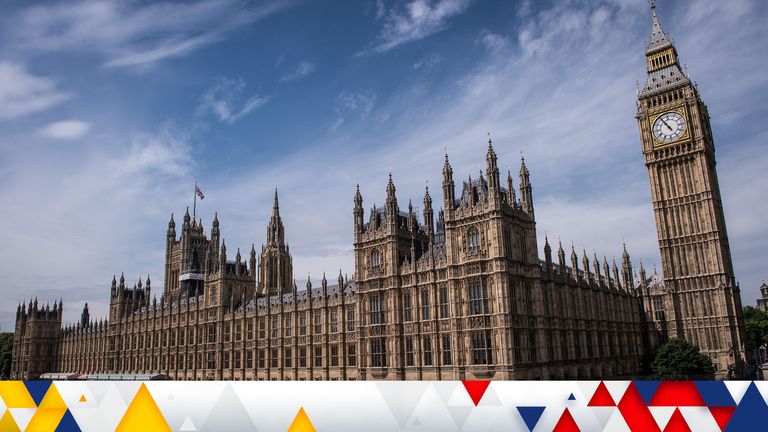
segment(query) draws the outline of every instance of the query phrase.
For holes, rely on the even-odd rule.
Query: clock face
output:
[[[658,117],[654,123],[652,131],[657,140],[664,143],[669,143],[677,140],[682,136],[686,129],[686,124],[682,115],[677,112],[667,112]]]

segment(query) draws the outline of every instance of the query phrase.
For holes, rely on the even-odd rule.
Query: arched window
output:
[[[474,226],[468,230],[467,237],[467,245],[470,250],[474,250],[479,249],[480,245],[480,235],[478,230]]]
[[[371,266],[377,268],[381,267],[381,256],[379,251],[377,250],[372,250],[370,258],[370,262]]]

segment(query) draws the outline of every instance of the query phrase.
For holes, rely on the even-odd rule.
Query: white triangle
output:
[[[478,403],[478,406],[501,406],[502,404],[497,394],[493,389],[493,383],[490,383],[486,391],[483,395]]]
[[[452,418],[458,429],[462,428],[473,408],[472,406],[446,406]]]
[[[197,429],[189,416],[187,416],[180,428],[179,431],[197,431]]]
[[[376,386],[380,394],[389,408],[391,413],[397,422],[401,429],[404,427],[418,405],[420,400],[430,386],[428,382],[415,381],[405,382],[400,381],[398,382],[377,382]]]
[[[649,409],[654,419],[661,430],[665,428],[674,412],[677,407],[663,406],[650,406]]]
[[[746,392],[751,382],[752,381],[724,381],[724,382],[730,393],[737,405],[738,405]]]
[[[763,398],[766,402],[768,405],[768,381],[754,381],[758,390]]]
[[[606,387],[615,403],[618,404],[622,398],[628,387],[631,381],[604,381]]]
[[[616,432],[632,432],[629,428],[620,411],[617,409],[612,415],[606,424],[603,430],[607,431]]]
[[[431,383],[431,385],[438,394],[443,402],[446,404],[458,386],[462,386],[459,382],[453,381],[436,381]]]
[[[577,385],[583,396],[583,399],[588,403],[596,391],[599,385],[599,381],[577,381]]]
[[[701,432],[720,432],[720,429],[716,421],[707,407],[702,407],[679,407],[680,411],[689,427],[692,431]]]
[[[9,408],[8,410],[11,414],[14,419],[20,430],[24,431],[28,425],[37,409],[38,408]]]
[[[446,405],[451,406],[475,406],[471,398],[463,385],[458,385],[451,396],[448,401]]]
[[[7,407],[2,398],[1,396],[0,399],[0,413],[4,413],[0,415],[4,415],[5,411]]]
[[[600,430],[605,430],[605,426],[612,416],[617,409],[616,407],[589,407],[595,419],[598,423],[600,427]],[[571,411],[576,411],[575,409]]]

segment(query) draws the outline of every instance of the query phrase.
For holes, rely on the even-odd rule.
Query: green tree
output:
[[[708,356],[701,354],[699,348],[681,339],[672,339],[658,347],[654,358],[651,364],[652,373],[658,378],[665,379],[713,379],[715,370],[712,360]]]
[[[0,333],[0,379],[9,379],[11,368],[12,355],[13,337],[13,333]]]
[[[750,306],[744,308],[743,313],[745,328],[745,339],[747,350],[750,351],[764,344],[768,344],[768,313]]]

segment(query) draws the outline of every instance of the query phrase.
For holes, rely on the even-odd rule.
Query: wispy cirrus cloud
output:
[[[352,116],[359,119],[367,118],[376,103],[377,95],[370,90],[363,90],[354,92],[347,91],[343,92],[337,96],[335,109],[336,115],[336,119],[328,130],[334,131],[341,127],[345,122],[346,118]]]
[[[23,65],[10,62],[0,62],[0,119],[10,119],[45,110],[57,105],[69,99],[72,95],[68,92],[58,89],[55,81],[49,78],[32,74]]]
[[[383,2],[377,3],[376,18],[382,20],[383,24],[375,41],[368,47],[357,54],[365,55],[385,52],[407,43],[421,39],[443,30],[447,27],[447,21],[451,18],[464,12],[470,4],[470,0],[411,0],[401,7],[395,6],[387,10]]]
[[[67,120],[65,121],[58,121],[47,125],[40,130],[42,134],[48,137],[56,139],[64,139],[64,140],[80,138],[86,135],[90,129],[91,125],[87,122],[75,120]]]
[[[254,4],[240,0],[201,0],[190,2],[161,2],[146,4],[130,2],[85,0],[78,2],[31,6],[5,19],[5,33],[11,47],[26,55],[36,52],[95,52],[106,57],[105,66],[146,66],[166,58],[182,56],[220,40],[228,33],[290,7],[293,1],[265,1]]]
[[[219,121],[229,124],[233,124],[250,113],[255,109],[264,105],[270,101],[273,96],[262,96],[255,94],[242,101],[243,97],[242,94],[246,86],[245,81],[241,78],[219,78],[215,84],[204,93],[197,111],[199,115],[206,112],[212,113]]]
[[[314,73],[316,67],[313,63],[306,61],[302,61],[296,68],[296,69],[283,75],[280,79],[280,82],[288,82],[296,80]]]

